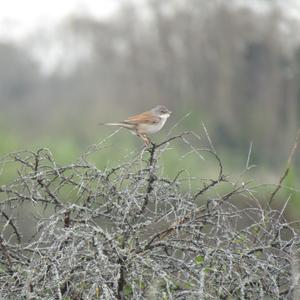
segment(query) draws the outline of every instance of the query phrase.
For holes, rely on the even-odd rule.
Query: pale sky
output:
[[[40,27],[50,27],[56,24],[65,17],[71,14],[75,15],[88,14],[97,17],[106,17],[112,15],[116,10],[120,3],[124,2],[124,0],[26,0],[22,1],[18,0],[0,0],[0,36],[3,37],[17,39],[33,32]]]

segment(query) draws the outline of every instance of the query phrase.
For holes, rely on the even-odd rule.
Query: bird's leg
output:
[[[144,141],[147,146],[150,145],[151,141],[149,137],[146,135],[144,135]]]
[[[151,142],[151,141],[147,135],[145,134],[138,133],[137,135],[141,138],[142,138],[146,146],[148,146]]]

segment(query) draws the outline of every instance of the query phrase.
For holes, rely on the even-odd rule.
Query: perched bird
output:
[[[104,123],[98,124],[100,125],[117,126],[122,127],[128,129],[138,136],[138,137],[142,138],[145,144],[148,145],[150,144],[150,140],[147,134],[152,134],[158,132],[164,125],[166,121],[172,113],[163,105],[159,105],[154,108],[148,111],[129,117],[125,120],[120,122]]]

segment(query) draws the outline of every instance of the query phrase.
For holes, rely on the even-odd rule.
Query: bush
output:
[[[42,149],[36,152],[23,152],[11,154],[2,159],[5,168],[6,161],[15,161],[18,165],[18,175],[13,182],[0,187],[1,202],[0,273],[0,291],[2,299],[222,299],[265,299],[266,295],[271,299],[292,299],[296,294],[296,288],[299,283],[297,265],[300,243],[299,234],[295,227],[283,218],[284,207],[280,212],[263,206],[248,183],[233,183],[224,175],[222,163],[215,151],[211,149],[197,149],[191,146],[193,151],[209,153],[219,166],[218,178],[203,181],[203,187],[195,191],[182,186],[185,180],[192,180],[180,172],[172,178],[165,178],[162,174],[159,161],[162,153],[166,151],[170,143],[180,140],[188,143],[188,133],[171,138],[159,144],[154,144],[131,157],[118,167],[100,170],[84,156],[76,163],[59,167],[48,150]],[[31,237],[23,227],[20,216],[31,215]],[[227,192],[210,193],[222,183],[227,185]],[[236,200],[246,199],[243,204],[236,205]],[[33,210],[31,214],[27,213],[29,209]]]

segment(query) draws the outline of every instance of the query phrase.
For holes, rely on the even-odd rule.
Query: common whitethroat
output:
[[[154,108],[148,111],[129,117],[125,120],[120,122],[104,123],[100,123],[99,125],[117,126],[125,128],[131,131],[139,137],[142,138],[145,144],[148,145],[150,144],[150,140],[147,134],[152,134],[157,132],[162,129],[166,121],[172,113],[163,105],[159,105]]]

